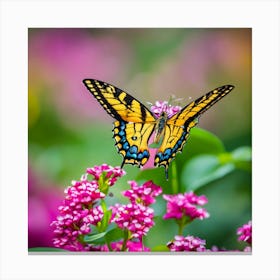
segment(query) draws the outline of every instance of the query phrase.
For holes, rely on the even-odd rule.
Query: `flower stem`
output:
[[[124,231],[124,238],[122,246],[122,249],[120,250],[125,251],[126,249],[126,245],[128,240],[129,232],[126,228]]]
[[[183,235],[184,223],[182,218],[178,223],[178,234],[179,236]]]
[[[144,250],[144,248],[143,237],[139,237],[139,240],[141,244],[142,250],[143,252]]]
[[[171,186],[173,194],[177,194],[179,191],[179,187],[177,177],[177,170],[176,163],[174,160],[171,166],[172,174],[171,182]]]
[[[113,251],[113,250],[109,241],[106,241],[107,246],[109,250],[109,251]]]

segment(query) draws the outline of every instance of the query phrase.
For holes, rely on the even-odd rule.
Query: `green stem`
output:
[[[106,195],[107,195],[109,188],[108,182],[108,178],[106,178],[106,174],[107,173],[103,172],[100,177],[98,181],[99,189],[102,192]]]
[[[108,246],[109,251],[113,251],[112,247],[111,246],[110,241],[109,243],[106,239],[107,248]]]
[[[144,250],[144,246],[143,237],[139,237],[139,240],[141,244],[142,249],[142,253]]]
[[[181,219],[178,223],[178,235],[181,236],[183,235],[184,223],[183,219]]]
[[[106,203],[104,199],[101,199],[101,205],[103,212],[106,212],[107,211],[107,207]]]
[[[122,246],[122,249],[120,250],[125,251],[126,249],[126,245],[128,240],[129,232],[126,228],[124,231],[124,238]]]
[[[177,170],[176,163],[174,160],[171,166],[172,175],[171,182],[171,186],[173,194],[177,194],[179,191],[179,186],[177,176]]]

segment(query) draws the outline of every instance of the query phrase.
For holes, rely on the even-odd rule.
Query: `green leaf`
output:
[[[198,128],[192,128],[189,138],[184,148],[182,153],[178,153],[169,168],[169,177],[175,176],[172,173],[172,165],[176,164],[177,176],[181,178],[182,167],[189,161],[193,158],[201,154],[212,154],[217,155],[225,152],[224,146],[222,142],[218,137],[211,133],[205,130]],[[165,175],[165,171],[163,167],[156,168],[146,169],[140,172],[136,179],[139,181],[153,180],[154,183],[160,185],[165,193],[169,193],[172,188],[172,181],[170,178],[167,182]]]
[[[232,152],[232,155],[235,160],[238,160],[251,161],[252,157],[252,151],[251,147],[243,146],[245,147],[240,147],[236,149]]]
[[[107,232],[106,237],[105,237],[107,242],[110,242],[119,240],[123,238],[124,236],[124,231],[117,227]]]
[[[112,210],[108,210],[104,212],[103,219],[102,217],[101,223],[99,227],[100,231],[102,231],[102,232],[106,230],[108,226],[110,219],[112,215]]]
[[[70,251],[62,249],[50,247],[32,247],[34,248],[29,248],[28,251],[31,252],[68,252]]]
[[[96,243],[95,241],[103,239],[106,234],[106,232],[100,232],[102,233],[92,234],[84,236],[84,242],[89,243]]]
[[[235,165],[230,161],[223,163],[221,161],[217,155],[203,155],[195,157],[191,160],[184,166],[181,179],[182,183],[188,191],[193,190],[194,191],[203,186],[213,181],[221,178],[233,171],[235,169]]]
[[[163,186],[167,184],[165,177],[165,175],[164,168],[160,167],[161,168],[151,168],[142,170],[136,178],[136,179],[139,183],[149,181],[147,180],[151,180],[156,184]]]
[[[180,154],[180,158],[189,159],[200,154],[217,154],[225,152],[225,148],[222,141],[215,135],[212,133],[206,130],[200,128],[194,127],[196,128],[191,129],[189,137],[181,155]]]
[[[151,251],[154,252],[165,252],[169,251],[168,247],[166,245],[162,244],[163,245],[158,245],[152,248]]]
[[[251,147],[239,147],[232,152],[232,157],[235,164],[237,168],[243,170],[251,172],[252,168],[251,164],[252,156],[252,151]]]

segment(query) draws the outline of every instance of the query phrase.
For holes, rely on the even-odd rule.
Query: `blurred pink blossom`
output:
[[[238,240],[240,241],[244,241],[251,245],[252,243],[252,223],[250,220],[248,223],[243,225],[243,226],[238,228],[237,231],[237,235],[239,235]]]
[[[128,45],[116,36],[111,33],[101,36],[96,32],[91,32],[87,29],[55,28],[57,29],[40,29],[29,32],[29,90],[35,89],[37,93],[45,91],[48,98],[52,97],[52,101],[57,108],[57,112],[61,115],[63,121],[69,123],[76,123],[78,118],[100,117],[102,108],[98,105],[86,90],[82,83],[83,78],[96,78],[110,82],[118,81],[122,81],[125,73],[129,64],[130,50]]]
[[[33,169],[29,166],[28,175],[28,248],[39,247],[52,247],[53,230],[48,226],[55,218],[58,212],[57,209],[59,205],[62,198],[61,192],[55,186],[51,186],[47,183],[43,181],[45,180],[37,174],[36,175]]]

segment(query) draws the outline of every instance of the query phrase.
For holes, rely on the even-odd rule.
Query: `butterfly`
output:
[[[109,114],[115,119],[113,131],[113,136],[118,151],[123,157],[122,168],[124,164],[129,164],[143,166],[148,160],[150,156],[148,144],[151,135],[155,132],[154,142],[160,143],[154,161],[154,166],[163,166],[165,169],[166,179],[168,179],[168,168],[170,163],[175,157],[177,153],[182,151],[192,127],[197,124],[198,117],[231,91],[235,87],[231,85],[224,85],[213,90],[185,106],[176,114],[169,118],[164,111],[158,118],[144,105],[139,101],[124,91],[108,83],[93,79],[84,79],[83,82],[87,88],[105,110]]]

